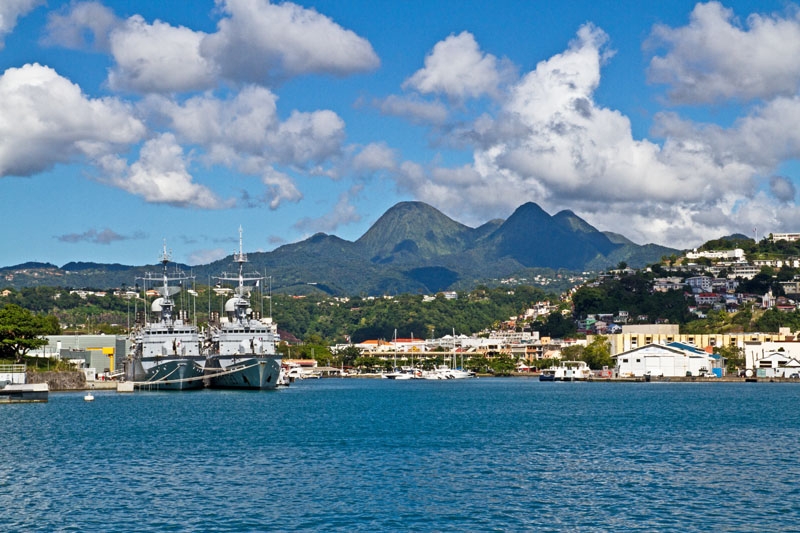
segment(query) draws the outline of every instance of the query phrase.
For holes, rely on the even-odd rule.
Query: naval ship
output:
[[[196,326],[186,323],[180,318],[175,318],[175,303],[172,296],[181,292],[181,287],[174,285],[192,279],[176,269],[174,273],[168,272],[168,264],[171,260],[165,245],[160,261],[164,269],[160,277],[149,273],[143,278],[145,291],[149,282],[160,285],[156,290],[160,296],[151,303],[151,317],[145,319],[145,324],[134,332],[134,349],[132,357],[132,376],[128,376],[142,388],[162,390],[182,390],[203,388],[204,370],[206,357],[202,353],[202,339]]]
[[[224,303],[224,316],[220,316],[220,324],[210,327],[209,336],[210,347],[205,366],[206,384],[211,388],[259,389],[273,389],[278,385],[281,369],[281,356],[276,353],[277,327],[270,318],[256,320],[250,304],[250,294],[265,278],[252,275],[245,276],[243,268],[248,259],[242,250],[242,230],[240,226],[239,231],[239,253],[234,255],[234,262],[238,264],[238,275],[224,274],[215,278],[220,282],[237,282],[232,297]]]

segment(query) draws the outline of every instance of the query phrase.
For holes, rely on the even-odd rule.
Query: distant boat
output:
[[[539,377],[539,381],[583,381],[591,376],[591,371],[587,364],[583,361],[562,361],[559,365],[543,370]]]

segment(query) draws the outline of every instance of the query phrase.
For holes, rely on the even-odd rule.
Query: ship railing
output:
[[[0,364],[0,373],[26,373],[26,364]]]

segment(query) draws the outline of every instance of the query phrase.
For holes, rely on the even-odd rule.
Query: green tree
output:
[[[582,360],[584,350],[584,346],[578,345],[574,345],[565,347],[560,350],[561,354],[561,359],[566,360],[570,360],[574,361],[578,360]]]
[[[361,350],[354,346],[347,346],[347,347],[338,351],[336,355],[339,357],[341,363],[345,366],[354,366],[356,360],[361,357]]]
[[[15,304],[8,304],[0,310],[0,357],[7,358],[14,358],[18,363],[22,363],[26,354],[31,350],[46,345],[48,341],[41,337],[55,330],[55,325],[51,318],[37,316]]]
[[[610,355],[610,346],[605,336],[597,336],[591,343],[584,348],[582,355],[582,360],[588,364],[591,369],[596,370],[602,369],[605,366],[609,367],[614,365],[613,360]]]
[[[744,366],[745,362],[744,350],[734,345],[728,346],[718,346],[714,347],[714,353],[719,355],[725,358],[726,369],[728,373],[735,373],[736,371]]]
[[[501,354],[491,359],[490,366],[495,375],[510,375],[515,369],[515,364],[513,360],[509,355]]]

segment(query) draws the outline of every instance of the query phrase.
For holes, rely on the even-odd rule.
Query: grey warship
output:
[[[180,283],[192,279],[179,271],[169,274],[167,265],[171,261],[165,245],[160,261],[164,267],[160,277],[149,274],[143,278],[145,289],[148,281],[162,284],[157,289],[159,296],[151,303],[151,313],[152,321],[145,320],[145,324],[134,332],[134,349],[130,377],[141,388],[160,390],[181,390],[198,389],[203,387],[205,357],[202,353],[202,339],[195,325],[189,324],[180,318],[175,318],[175,303],[172,296],[180,292],[181,287],[169,284]]]
[[[244,275],[243,268],[248,259],[242,250],[242,231],[240,226],[239,233],[239,252],[234,255],[234,262],[238,264],[238,275],[223,275],[215,278],[221,282],[232,281],[237,283],[233,296],[224,303],[224,315],[218,325],[209,327],[209,338],[210,350],[205,364],[206,384],[211,388],[253,389],[257,390],[274,389],[278,384],[281,367],[281,356],[276,353],[277,328],[271,319],[256,320],[250,305],[250,294],[264,278],[260,276]]]

